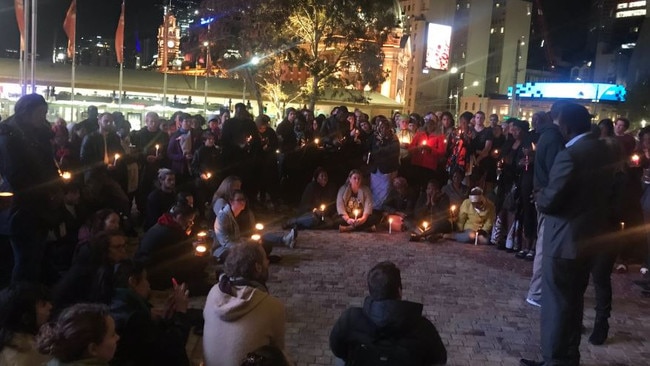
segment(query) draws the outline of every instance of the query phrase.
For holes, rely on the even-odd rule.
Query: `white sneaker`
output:
[[[289,233],[284,236],[283,241],[286,246],[292,249],[295,248],[296,243],[297,239],[296,230],[295,228],[292,228]]]
[[[541,307],[541,304],[538,302],[530,298],[526,298],[526,302],[529,304],[537,307]]]

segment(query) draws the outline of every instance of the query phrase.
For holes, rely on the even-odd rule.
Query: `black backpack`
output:
[[[414,358],[413,353],[403,345],[395,337],[383,334],[379,334],[374,337],[359,343],[352,349],[346,363],[346,366],[419,366],[423,363],[418,361]]]

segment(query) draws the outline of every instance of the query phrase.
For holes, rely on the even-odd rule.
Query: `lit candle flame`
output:
[[[0,192],[0,197],[12,197],[15,195],[11,192]]]
[[[640,159],[639,155],[637,154],[633,154],[631,158],[631,159],[634,164],[638,164],[638,163]]]
[[[359,209],[355,209],[354,208],[353,213],[355,216],[355,221],[358,217],[359,213]]]
[[[255,225],[255,229],[259,231],[260,231],[264,229],[264,225],[260,223],[258,223]]]
[[[197,245],[195,249],[197,253],[205,253],[207,251],[207,247],[204,245],[201,244]]]
[[[316,145],[319,145],[320,141],[317,137],[316,139],[315,137],[314,142]]]
[[[259,241],[261,237],[259,234],[253,234],[251,237],[251,239],[255,241]]]
[[[424,221],[422,225],[425,231],[426,231],[429,225],[429,223],[425,221]]]
[[[325,211],[326,205],[322,204],[320,206],[320,211]]]
[[[207,232],[203,231],[202,231],[198,233],[197,232],[197,237],[201,238],[205,238],[207,236]]]
[[[456,208],[457,208],[456,205],[452,205],[450,208],[452,213],[455,212]]]
[[[422,141],[422,146],[426,146],[427,145],[427,141],[425,140]]]
[[[61,177],[65,180],[70,180],[72,177],[71,173],[66,171],[61,173]]]

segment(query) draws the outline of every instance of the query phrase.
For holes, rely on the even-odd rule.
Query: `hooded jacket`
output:
[[[213,287],[208,295],[203,313],[205,321],[203,339],[204,358],[206,366],[224,366],[239,365],[248,353],[253,351],[262,346],[271,345],[283,350],[285,346],[285,327],[286,319],[285,308],[280,300],[270,295],[265,289],[256,287],[252,284],[248,286],[232,286],[234,296],[222,292],[218,285]]]
[[[415,360],[420,360],[420,365],[432,365],[445,364],[447,359],[447,353],[438,331],[432,323],[422,315],[423,304],[407,301],[390,299],[376,300],[366,297],[362,308],[356,307],[349,308],[343,313],[334,326],[330,334],[330,346],[334,355],[346,361],[352,350],[362,343],[372,342],[380,334],[388,335],[395,340],[397,344],[407,349]]]

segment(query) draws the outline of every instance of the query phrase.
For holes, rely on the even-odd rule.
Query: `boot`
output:
[[[597,318],[595,322],[593,332],[589,338],[589,342],[594,345],[603,345],[606,340],[608,336],[608,332],[609,328],[608,320],[605,318]]]

